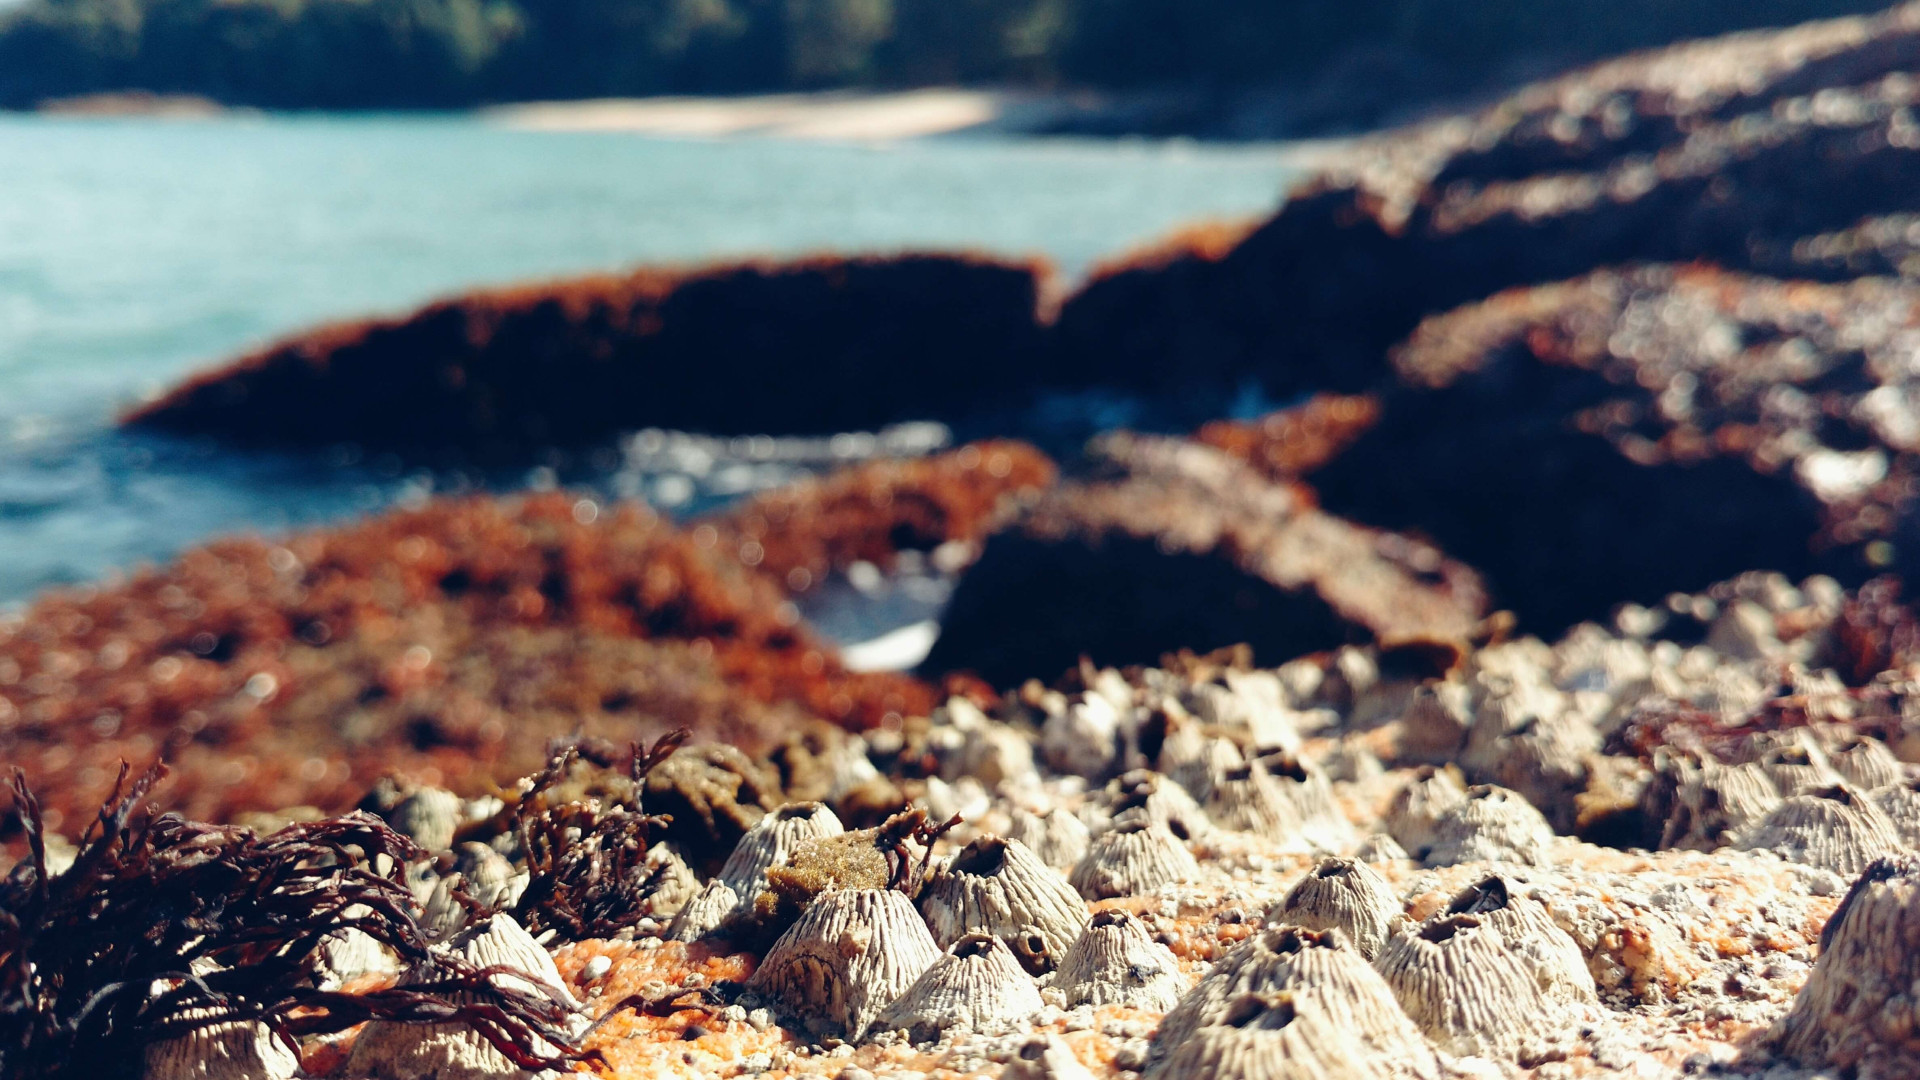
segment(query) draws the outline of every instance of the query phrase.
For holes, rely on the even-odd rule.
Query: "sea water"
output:
[[[0,604],[166,557],[200,540],[230,532],[276,533],[458,490],[581,482],[683,513],[877,447],[857,438],[813,456],[759,442],[718,445],[652,432],[603,453],[585,478],[544,467],[504,477],[434,476],[390,458],[241,452],[206,442],[116,431],[114,415],[184,375],[277,337],[327,320],[404,312],[439,295],[529,279],[748,255],[959,248],[1051,258],[1067,275],[1191,220],[1268,212],[1296,173],[1284,148],[964,136],[863,145],[749,139],[668,141],[624,134],[518,131],[461,116],[230,116],[203,120],[83,119],[0,115]],[[862,620],[831,608],[819,614],[840,636],[857,635]],[[703,472],[654,451],[706,445]],[[938,431],[894,433],[917,447],[939,443]]]

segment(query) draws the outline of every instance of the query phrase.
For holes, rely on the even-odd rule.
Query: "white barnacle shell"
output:
[[[1002,1080],[1093,1080],[1092,1074],[1075,1056],[1065,1040],[1056,1035],[1034,1035],[1025,1040],[1013,1053],[1001,1075]]]
[[[744,899],[722,880],[716,878],[710,881],[683,906],[669,925],[665,936],[667,940],[679,942],[693,942],[705,937],[720,927],[725,920],[751,898]]]
[[[1400,1062],[1415,1075],[1430,1075],[1438,1070],[1432,1047],[1398,1006],[1389,985],[1337,930],[1320,932],[1287,927],[1262,931],[1233,949],[1165,1015],[1155,1036],[1153,1056],[1162,1065],[1151,1072],[1172,1077],[1197,1074],[1172,1071],[1170,1058],[1191,1039],[1227,1020],[1237,999],[1245,995],[1284,992],[1311,997],[1343,1055],[1376,1063]]]
[[[313,955],[316,987],[323,990],[335,990],[361,975],[397,973],[400,969],[398,958],[391,949],[358,927],[346,927],[323,937]],[[361,918],[373,913],[363,905],[354,905],[343,913],[350,918]]]
[[[470,1027],[463,1024],[410,1024],[376,1021],[369,1024],[357,1038],[347,1066],[348,1074],[373,1080],[414,1080],[419,1077],[434,1077],[438,1080],[521,1080],[533,1074],[519,1068]],[[548,953],[509,914],[497,913],[471,925],[450,943],[452,950],[477,967],[507,967],[519,973],[491,975],[496,985],[560,996],[562,1000],[573,1000]],[[416,967],[402,976],[401,985],[433,976]],[[551,1056],[559,1049],[536,1039],[535,1052]],[[585,1018],[580,1017],[576,1027],[584,1028]]]
[[[1086,854],[1074,868],[1068,880],[1088,900],[1140,895],[1167,884],[1194,881],[1200,873],[1198,864],[1181,840],[1165,826],[1153,824],[1141,817],[1130,816],[1093,840]]]
[[[1182,840],[1191,840],[1205,834],[1212,826],[1209,817],[1184,788],[1167,777],[1147,769],[1135,769],[1110,782],[1101,792],[1097,802],[1108,822],[1117,821],[1122,815],[1143,813],[1148,820],[1166,827]]]
[[[1497,931],[1473,915],[1450,915],[1414,930],[1395,934],[1375,963],[1405,1012],[1440,1049],[1451,1054],[1510,1059],[1537,1040],[1542,1024],[1552,1025],[1559,1020],[1562,1007],[1548,998],[1536,979]]]
[[[1292,925],[1314,930],[1340,929],[1364,957],[1372,961],[1386,941],[1392,919],[1404,913],[1402,906],[1384,878],[1369,866],[1356,860],[1329,857],[1323,859],[1266,912],[1265,921],[1271,925]]]
[[[1789,797],[1832,786],[1842,781],[1841,776],[1830,766],[1824,753],[1810,743],[1803,742],[1770,748],[1760,755],[1758,762],[1772,780],[1782,797]]]
[[[457,933],[467,923],[468,911],[454,896],[454,891],[464,887],[464,877],[455,871],[436,879],[431,893],[423,905],[420,924],[430,941],[443,941]]]
[[[1765,767],[1756,762],[1728,766],[1709,760],[1696,766],[1677,758],[1668,766],[1679,771],[1673,813],[1665,827],[1661,846],[1711,851],[1725,845],[1730,837],[1750,828],[1781,804],[1780,791]]]
[[[1435,823],[1434,840],[1424,860],[1428,866],[1445,866],[1477,861],[1510,862],[1539,866],[1546,865],[1553,832],[1541,813],[1516,792],[1492,785],[1478,785],[1468,790],[1464,799],[1445,810]]]
[[[1021,954],[1022,963],[1034,975],[1050,971],[1079,935],[1087,919],[1086,905],[1070,884],[1019,841],[985,835],[971,842],[948,863],[931,872],[920,894],[919,906],[937,944],[947,948],[969,933],[981,932],[997,937]],[[1040,949],[1033,951],[1026,938],[1033,933],[1040,937]]]
[[[1086,852],[1090,837],[1088,827],[1064,807],[1054,807],[1040,814],[1017,808],[1010,813],[1009,838],[1020,841],[1049,866],[1061,870],[1069,870]]]
[[[510,906],[525,888],[526,878],[516,872],[511,862],[488,845],[470,841],[459,845],[455,852],[454,868],[465,880],[465,891],[476,900],[491,909]]]
[[[299,1074],[300,1059],[259,1020],[218,1019],[224,1012],[210,1006],[182,1011],[178,1020],[199,1025],[187,1034],[149,1044],[145,1051],[144,1074],[145,1080],[287,1080]]]
[[[1302,818],[1293,804],[1282,792],[1278,783],[1258,762],[1252,762],[1230,767],[1215,776],[1204,809],[1209,818],[1223,828],[1278,839],[1299,839],[1303,826]]]
[[[1369,864],[1410,860],[1411,856],[1393,837],[1382,833],[1374,833],[1363,838],[1354,853],[1354,858],[1358,861]]]
[[[1784,1055],[1810,1068],[1833,1069],[1845,1075],[1894,1077],[1920,1075],[1920,1018],[1916,1017],[1914,988],[1920,977],[1920,858],[1906,854],[1874,861],[1855,882],[1823,931],[1820,956],[1789,1012],[1772,1033]]]
[[[1856,736],[1844,742],[1828,754],[1828,761],[1832,768],[1848,784],[1861,790],[1870,790],[1901,782],[1905,777],[1905,767],[1884,742],[1870,737]]]
[[[702,888],[699,879],[676,851],[663,842],[654,844],[647,852],[642,865],[636,872],[655,879],[656,884],[645,900],[645,916],[663,921],[673,918]]]
[[[819,802],[801,802],[781,807],[765,815],[742,835],[715,879],[724,883],[743,901],[749,903],[768,887],[766,872],[770,867],[783,864],[803,841],[844,833],[844,827],[832,810]]]
[[[1295,810],[1301,822],[1304,836],[1315,846],[1324,850],[1349,848],[1355,839],[1353,827],[1338,807],[1329,779],[1321,768],[1285,749],[1267,748],[1256,753],[1257,762],[1271,777],[1281,795]]]
[[[1340,1023],[1347,1004],[1320,987],[1265,993],[1243,993],[1230,1001],[1218,1022],[1201,1028],[1146,1073],[1153,1080],[1206,1076],[1210,1080],[1411,1080],[1440,1076],[1438,1060],[1431,1047],[1413,1043],[1410,1051],[1368,1049],[1357,1053],[1349,1030]]]
[[[1239,746],[1227,737],[1201,735],[1190,726],[1185,728],[1179,742],[1170,737],[1160,753],[1156,768],[1180,785],[1197,801],[1204,803],[1210,796],[1215,778],[1226,770],[1245,763],[1245,757]]]
[[[856,889],[828,892],[815,899],[770,949],[747,985],[781,1011],[820,1031],[837,1031],[853,1039],[861,1038],[878,1017],[942,955],[911,901],[893,890]]]
[[[1860,873],[1874,859],[1905,850],[1896,826],[1882,809],[1860,792],[1846,785],[1836,785],[1789,797],[1736,840],[1740,850],[1767,850],[1787,860],[1817,866],[1846,876]]]
[[[1121,909],[1107,909],[1096,914],[1061,960],[1053,985],[1063,991],[1067,1007],[1115,1005],[1162,1013],[1172,1008],[1185,988],[1175,956],[1164,946],[1153,940],[1137,917]]]
[[[436,788],[424,787],[412,793],[395,805],[386,815],[387,822],[394,830],[410,838],[421,847],[431,852],[443,852],[451,848],[464,811],[462,800],[451,792]]]
[[[1597,1004],[1596,984],[1578,943],[1555,922],[1545,906],[1533,897],[1520,893],[1511,881],[1496,874],[1484,878],[1455,895],[1433,921],[1453,915],[1472,915],[1499,933],[1509,949],[1532,970],[1541,989],[1550,1000],[1572,1004]]]
[[[1909,846],[1920,846],[1920,780],[1904,780],[1900,782],[1882,786],[1870,792],[1870,796],[1892,821],[1903,840]]]
[[[1413,858],[1423,858],[1434,841],[1434,830],[1442,813],[1464,799],[1465,789],[1455,770],[1423,766],[1414,771],[1413,778],[1393,795],[1385,817],[1385,827],[1393,839]]]
[[[1010,950],[999,938],[989,934],[970,934],[962,937],[931,965],[881,1015],[877,1027],[906,1031],[915,1042],[933,1041],[945,1028],[963,1027],[980,1032],[1001,1032],[1029,1022],[1045,1006],[1032,978],[1022,971]]]
[[[1071,703],[1062,711],[1049,715],[1041,727],[1040,744],[1042,755],[1049,768],[1058,773],[1100,779],[1111,772],[1119,756],[1121,715],[1113,703],[1100,694],[1090,693]]]

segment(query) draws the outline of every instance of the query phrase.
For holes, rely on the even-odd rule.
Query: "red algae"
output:
[[[953,541],[975,549],[989,529],[998,510],[1010,497],[1050,487],[1057,475],[1052,461],[1029,445],[1011,440],[988,440],[929,458],[877,461],[842,469],[822,478],[804,481],[756,496],[712,519],[720,531],[720,547],[800,592],[860,560],[889,569],[901,549],[928,550]]]
[[[547,739],[577,734],[624,743],[679,727],[755,749],[810,714],[859,728],[930,707],[931,688],[901,676],[849,674],[803,626],[775,582],[677,532],[644,506],[576,516],[573,497],[450,500],[284,540],[226,539],[192,550],[166,569],[140,572],[123,584],[51,593],[0,627],[0,757],[19,764],[47,798],[49,825],[78,827],[121,761],[169,760],[175,778],[155,795],[159,805],[217,821],[241,811],[309,805],[335,810],[354,804],[374,777],[388,772],[473,792],[540,767]]]

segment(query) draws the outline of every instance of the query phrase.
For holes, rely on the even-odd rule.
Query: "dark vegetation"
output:
[[[1533,69],[1685,37],[1872,9],[1873,0],[1576,0],[1551,5],[1495,0],[1463,5],[1436,0],[1292,0],[546,0],[31,0],[0,20],[0,104],[21,107],[60,96],[129,89],[205,95],[225,102],[288,108],[431,107],[500,100],[980,82],[1117,88],[1181,86],[1200,98],[1257,87],[1302,86],[1330,79],[1364,97],[1447,92],[1485,82],[1490,71]]]

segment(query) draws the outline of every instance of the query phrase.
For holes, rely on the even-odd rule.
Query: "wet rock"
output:
[[[1430,866],[1446,866],[1469,862],[1512,862],[1530,865],[1546,865],[1553,833],[1545,818],[1527,801],[1514,792],[1491,785],[1477,785],[1466,792],[1464,798],[1443,811],[1434,824],[1434,840],[1423,859]]]
[[[986,835],[969,843],[945,865],[931,872],[921,890],[918,903],[937,944],[948,947],[970,933],[987,933],[1013,947],[1019,941],[1023,964],[1035,976],[1050,971],[1080,935],[1087,919],[1087,907],[1071,885],[1019,841]],[[1024,938],[1037,934],[1043,947],[1038,951],[1025,947]]]
[[[1091,841],[1087,853],[1073,869],[1068,880],[1081,895],[1089,900],[1144,895],[1164,885],[1193,881],[1199,874],[1199,866],[1183,842],[1166,828],[1137,817],[1120,822]]]
[[[1170,1010],[1186,988],[1176,958],[1165,947],[1154,941],[1137,917],[1121,909],[1109,908],[1094,915],[1063,957],[1052,984],[1063,991],[1067,1007],[1114,1005],[1159,1012]]]
[[[1464,639],[1482,613],[1482,597],[1472,573],[1418,541],[1361,530],[1319,512],[1296,490],[1264,480],[1247,467],[1208,447],[1161,438],[1110,436],[1099,449],[1113,476],[1063,485],[1044,495],[988,542],[980,561],[957,588],[925,671],[972,670],[999,686],[1068,667],[1082,654],[1106,664],[1148,662],[1178,648],[1206,649],[1246,640],[1261,657],[1284,658],[1339,644],[1354,633],[1389,641],[1417,638]],[[1036,609],[1054,613],[1044,621],[1029,616]]]
[[[1908,853],[1872,861],[1852,886],[1823,933],[1821,952],[1808,981],[1773,1034],[1783,1054],[1811,1068],[1829,1068],[1868,1078],[1907,1076],[1920,1068],[1920,1033],[1916,1032],[1912,987],[1920,978],[1914,943],[1920,936],[1920,860]]]
[[[1765,850],[1791,861],[1804,863],[1848,876],[1859,874],[1875,859],[1905,851],[1897,828],[1884,812],[1861,792],[1841,784],[1788,798],[1735,841],[1740,850]]]
[[[1563,1007],[1551,999],[1499,932],[1474,915],[1449,915],[1412,931],[1396,934],[1384,948],[1376,964],[1403,1009],[1439,1049],[1452,1054],[1514,1059],[1526,1047],[1552,1035],[1556,1021],[1564,1015]]]
[[[904,895],[890,890],[850,889],[823,894],[778,938],[747,985],[781,1010],[817,1032],[836,1031],[857,1040],[942,954],[911,902]]]
[[[961,1026],[980,1032],[1002,1032],[1024,1024],[1044,1007],[1032,978],[1023,972],[1004,942],[991,934],[970,934],[962,936],[886,1009],[877,1022],[879,1027],[906,1031],[915,1042],[933,1041],[947,1028]]]
[[[1392,921],[1403,913],[1401,904],[1384,878],[1361,861],[1325,857],[1268,910],[1264,918],[1269,925],[1291,925],[1313,930],[1340,930],[1365,959],[1372,961],[1386,941]]]

